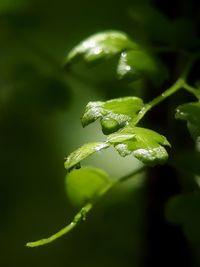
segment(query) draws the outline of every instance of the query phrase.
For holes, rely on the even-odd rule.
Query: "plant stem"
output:
[[[116,184],[118,184],[122,182],[124,182],[128,180],[134,176],[137,176],[135,175],[140,174],[146,170],[146,166],[143,166],[139,168],[124,176],[119,179],[118,179]]]
[[[29,242],[25,245],[28,247],[36,247],[48,244],[52,242],[71,231],[72,230],[80,223],[86,220],[86,218],[88,214],[92,209],[94,204],[89,202],[76,214],[72,222],[60,230],[58,232],[47,238],[42,239],[37,241],[31,242]],[[101,197],[104,195],[118,184],[127,180],[138,174],[143,172],[145,169],[144,165],[143,167],[139,168],[140,169],[135,170],[127,175],[124,176],[115,181],[110,183],[110,185],[103,190],[100,194],[100,198]]]
[[[200,91],[194,87],[192,86],[191,86],[185,82],[183,85],[183,88],[194,95],[197,99],[200,99]]]
[[[69,232],[74,228],[81,222],[84,221],[87,214],[91,210],[93,206],[91,203],[87,203],[75,216],[72,222],[66,226],[56,233],[51,236],[47,238],[42,239],[37,241],[31,242],[29,242],[25,245],[28,247],[36,247],[44,245],[52,242],[62,236]]]
[[[181,89],[184,89],[191,93],[199,100],[200,98],[200,92],[195,88],[189,85],[186,81],[189,73],[195,61],[200,57],[200,53],[195,53],[197,54],[192,55],[188,61],[182,73],[175,83],[160,95],[148,103],[144,105],[145,106],[141,109],[136,118],[133,122],[133,125],[135,125],[143,118],[145,114],[155,106],[159,104],[167,98],[172,95],[176,92]]]
[[[134,120],[134,125],[135,125],[143,118],[145,114],[155,106],[157,105],[173,94],[183,87],[185,83],[183,79],[181,78],[179,78],[175,83],[160,95],[148,103],[144,105],[144,106],[138,114],[135,121]]]

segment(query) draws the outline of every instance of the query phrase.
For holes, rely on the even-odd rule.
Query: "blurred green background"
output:
[[[144,0],[132,1],[126,0],[117,2],[113,0],[90,1],[92,0],[79,1],[17,0],[0,0],[0,7],[0,167],[1,171],[0,188],[0,267],[30,267],[35,266],[62,267],[67,266],[80,267],[114,267],[146,266],[144,259],[148,253],[146,215],[146,185],[144,177],[139,177],[117,188],[99,203],[89,217],[86,223],[78,227],[66,236],[47,246],[33,249],[24,247],[27,241],[33,241],[50,235],[64,226],[73,216],[76,211],[70,204],[66,196],[64,178],[66,174],[63,164],[65,156],[85,142],[91,141],[102,140],[98,124],[82,129],[79,118],[87,102],[93,100],[100,100],[133,94],[142,95],[143,84],[139,82],[134,85],[116,81],[113,69],[113,62],[90,70],[78,64],[76,72],[67,73],[62,66],[65,57],[71,48],[83,39],[95,32],[110,29],[122,30],[133,36],[145,41],[144,33],[139,31],[137,26],[131,18],[130,11],[135,5],[150,2]],[[103,167],[114,177],[118,177],[139,166],[139,162],[132,158],[122,159],[111,150],[96,156],[87,163]]]

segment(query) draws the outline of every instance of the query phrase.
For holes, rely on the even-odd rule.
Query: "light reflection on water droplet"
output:
[[[96,42],[92,40],[87,40],[89,41],[85,41],[82,45],[85,49],[92,48],[94,48],[96,46]]]
[[[96,48],[95,47],[93,51],[95,55],[97,55],[101,54],[103,50],[101,48],[97,47]]]
[[[108,147],[108,145],[104,143],[100,144],[94,149],[97,151],[97,152],[104,148]]]
[[[132,68],[128,65],[126,65],[125,68],[126,71],[131,71]]]
[[[121,57],[125,58],[127,55],[127,53],[126,52],[122,52],[121,55]]]
[[[119,144],[115,146],[116,150],[118,151],[120,155],[124,157],[131,154],[131,152],[132,151],[128,150],[128,148],[127,144]]]

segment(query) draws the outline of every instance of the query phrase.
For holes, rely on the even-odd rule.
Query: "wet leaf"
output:
[[[176,113],[175,116],[177,119],[186,120],[188,129],[193,138],[195,139],[200,136],[200,102],[193,102],[191,103],[183,104],[176,109]]]
[[[152,54],[146,51],[138,50],[139,51],[130,51],[122,52],[119,62],[117,70],[117,73],[120,79],[126,79],[135,80],[141,78],[147,78],[153,82],[154,83],[159,85],[160,84],[168,78],[168,72],[166,68],[158,58]]]
[[[164,146],[170,146],[170,145],[166,138],[158,133],[148,129],[137,127],[127,127],[116,133],[112,134],[108,136],[108,142],[114,145],[115,148],[119,153],[122,157],[132,154],[139,160],[148,165],[163,164],[168,158],[168,154]]]
[[[104,102],[99,101],[97,102],[89,102],[87,106],[86,107],[85,112],[82,118],[82,123],[83,127],[84,127],[100,118],[101,120],[102,129],[105,134],[109,134],[116,131],[121,128],[129,124],[143,106],[144,105],[142,99],[135,97],[123,97],[125,98],[120,98],[111,100]]]
[[[67,158],[64,165],[65,165],[65,168],[69,170],[74,167],[78,164],[84,159],[88,157],[94,153],[99,151],[101,150],[109,147],[109,145],[103,142],[96,142],[94,143],[89,143],[84,145],[70,154]]]
[[[97,61],[101,59],[104,59],[109,58],[127,49],[134,49],[138,46],[137,45],[131,41],[125,33],[117,31],[107,31],[99,33],[98,33],[90,37],[82,42],[73,49],[68,55],[66,59],[66,64],[69,64],[76,60],[80,58],[83,58],[87,63]]]
[[[118,144],[128,140],[132,140],[135,139],[135,134],[133,133],[128,133],[128,132],[126,133],[124,129],[123,131],[122,131],[115,133],[112,134],[108,136],[107,141],[112,144]]]
[[[194,20],[186,18],[187,17],[180,17],[173,20],[172,25],[173,29],[172,30],[171,38],[171,42],[174,47],[178,47],[184,49],[196,49],[194,48],[198,47],[199,41],[198,31],[195,23]],[[184,32],[183,30],[184,28]],[[187,35],[187,39],[186,37]]]
[[[67,194],[70,200],[74,205],[78,206],[82,206],[88,202],[93,202],[110,183],[112,183],[110,181],[107,173],[100,169],[91,167],[84,167],[78,170],[73,170],[69,173],[67,174],[66,179],[66,188]]]

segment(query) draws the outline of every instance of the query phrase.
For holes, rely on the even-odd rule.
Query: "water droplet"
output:
[[[124,59],[127,55],[127,53],[126,52],[122,52],[121,55]]]
[[[90,40],[83,42],[83,44],[82,45],[84,49],[94,48],[96,46],[96,42],[92,40]]]
[[[96,46],[93,50],[94,54],[97,55],[101,54],[103,50],[101,48],[97,47]]]
[[[98,147],[97,145],[95,149],[97,152],[104,148],[108,147],[108,144],[104,143],[101,144],[98,145]]]
[[[129,150],[127,144],[119,144],[115,146],[116,149],[121,156],[124,157],[131,154],[132,151]]]
[[[126,65],[125,68],[126,71],[131,71],[132,68],[128,65]]]
[[[104,134],[108,134],[112,133],[116,131],[120,128],[120,126],[117,120],[116,120],[112,118],[103,118],[101,121],[102,130]]]

